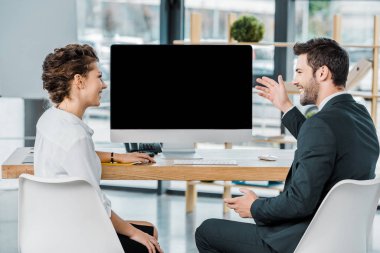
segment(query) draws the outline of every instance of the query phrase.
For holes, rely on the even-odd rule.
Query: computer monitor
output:
[[[233,143],[250,141],[252,137],[252,47],[248,45],[119,45],[111,45],[110,72],[111,106],[110,110],[111,142],[160,142],[164,144],[164,148],[170,144],[189,144],[192,148],[196,142]]]

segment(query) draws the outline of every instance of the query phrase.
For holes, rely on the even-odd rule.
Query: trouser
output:
[[[200,253],[271,253],[275,253],[275,251],[261,239],[258,233],[257,226],[254,224],[218,219],[208,219],[201,224],[197,229],[195,234],[196,244]]]
[[[126,236],[121,234],[117,234],[121,243],[122,246],[125,252],[132,253],[147,253],[149,252],[147,248],[142,244],[133,240]],[[153,236],[154,230],[155,229],[151,226],[145,226],[141,225],[131,224],[132,225],[138,229],[144,232],[149,234],[149,235]]]

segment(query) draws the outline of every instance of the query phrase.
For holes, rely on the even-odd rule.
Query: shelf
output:
[[[353,96],[356,96],[366,98],[370,98],[368,99],[375,98],[379,98],[380,96],[379,94],[372,94],[371,92],[367,91],[349,91],[347,92]]]
[[[347,48],[373,48],[371,49],[376,48],[380,48],[380,45],[371,45],[355,44],[341,44],[342,47]]]
[[[292,47],[296,44],[293,42],[234,42],[214,41],[203,41],[195,42],[180,40],[175,40],[174,39],[173,44],[182,45],[190,45],[194,44],[205,45],[252,45],[265,46],[284,47]],[[380,45],[374,45],[354,44],[342,44],[340,45],[344,48],[366,48],[371,49],[376,48],[380,48]]]
[[[179,40],[175,40],[174,39],[173,44],[182,45],[192,45],[196,44],[207,45],[253,45],[266,46],[285,47],[291,47],[296,43],[280,42],[233,42],[213,41],[203,41],[195,42]]]

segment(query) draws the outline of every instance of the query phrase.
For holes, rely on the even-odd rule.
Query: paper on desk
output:
[[[141,162],[137,162],[125,163],[111,163],[107,162],[109,163],[102,163],[102,165],[106,165],[109,166],[107,165],[114,166],[128,166],[132,165],[141,164]]]

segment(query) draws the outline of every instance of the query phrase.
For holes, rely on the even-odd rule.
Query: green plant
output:
[[[260,20],[253,16],[242,16],[234,22],[231,27],[231,34],[232,38],[233,38],[239,42],[258,42],[263,38],[265,29],[263,24]]]
[[[305,114],[305,118],[307,118],[307,119],[312,117],[313,116],[317,113],[318,113],[318,107],[313,105],[306,109]]]

